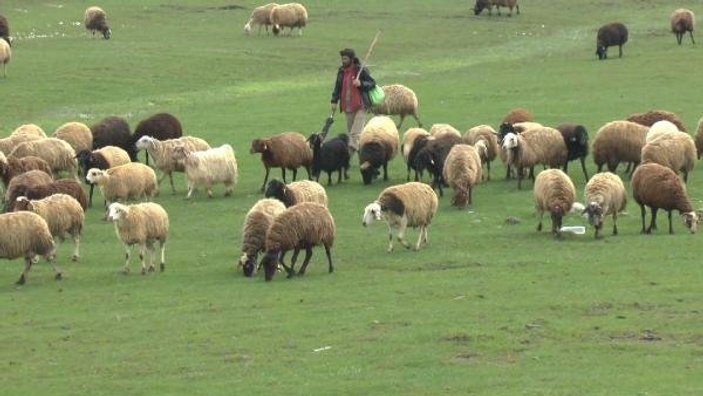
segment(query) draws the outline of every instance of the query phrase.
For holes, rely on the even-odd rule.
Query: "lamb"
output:
[[[642,163],[653,162],[667,167],[675,172],[682,171],[684,182],[687,183],[688,173],[694,168],[697,157],[695,144],[693,139],[688,134],[676,132],[677,133],[663,135],[650,142],[646,143],[642,149],[641,156]]]
[[[500,11],[500,7],[503,6],[509,8],[509,12],[508,16],[512,16],[512,12],[513,8],[516,8],[517,14],[520,14],[520,10],[516,0],[476,0],[476,2],[473,10],[474,10],[475,15],[479,15],[484,9],[488,9],[490,15],[492,15],[492,7],[495,6],[498,12],[498,15],[501,15]]]
[[[182,161],[185,167],[185,172],[188,185],[187,199],[190,199],[193,193],[197,188],[202,186],[206,188],[209,197],[212,198],[212,185],[216,183],[223,183],[225,187],[225,196],[231,195],[237,182],[238,174],[237,162],[232,148],[229,144],[225,144],[219,147],[213,148],[203,151],[192,151],[184,146],[178,146],[174,148],[172,156],[175,161]]]
[[[123,118],[115,116],[108,116],[90,127],[93,137],[93,150],[108,146],[116,146],[128,152],[131,131],[128,122]]]
[[[74,150],[77,153],[83,150],[91,150],[93,146],[93,141],[92,133],[89,127],[83,123],[79,122],[68,122],[57,128],[53,133],[52,137],[66,141]]]
[[[561,134],[558,130],[548,127],[530,129],[520,134],[509,133],[503,141],[502,149],[506,152],[508,165],[513,166],[517,169],[518,181],[518,189],[521,189],[521,184],[523,177],[523,169],[530,169],[530,177],[534,179],[534,166],[540,164],[554,168],[562,166],[565,164],[568,157],[567,147]]]
[[[17,199],[21,196],[36,200],[45,198],[54,194],[65,194],[74,198],[80,205],[84,211],[87,207],[87,197],[79,182],[73,179],[62,179],[51,182],[39,184],[29,183],[16,185],[11,192],[8,188],[8,193],[6,205],[6,211],[14,211],[17,203]]]
[[[597,47],[596,54],[600,60],[607,59],[607,48],[610,46],[619,46],[619,57],[622,58],[622,47],[628,40],[628,30],[624,24],[618,22],[614,22],[602,26],[598,31],[597,36]]]
[[[44,171],[38,170],[31,170],[17,175],[10,180],[6,189],[4,199],[7,211],[11,205],[10,197],[16,197],[22,194],[16,194],[15,191],[26,188],[24,186],[32,186],[52,183],[53,181],[52,177]]]
[[[2,178],[3,185],[7,189],[11,180],[16,176],[31,170],[39,170],[44,172],[51,176],[52,174],[51,169],[47,162],[40,158],[39,157],[31,156],[24,157],[19,159],[11,156],[8,159],[4,154],[0,153],[0,178]]]
[[[22,212],[0,214],[0,230],[5,230],[0,233],[0,258],[13,259],[24,257],[25,263],[24,269],[16,284],[21,285],[25,284],[35,256],[43,256],[50,264],[54,272],[56,281],[62,279],[62,273],[55,263],[55,255],[56,249],[48,226],[45,220],[33,212],[22,211]]]
[[[2,64],[3,78],[7,78],[7,65],[10,61],[12,57],[12,53],[11,48],[9,42],[2,38],[0,38],[0,64]]]
[[[130,162],[130,163],[103,170],[96,168],[92,168],[88,171],[86,179],[90,182],[98,185],[105,200],[105,207],[107,208],[109,204],[119,200],[142,199],[150,200],[158,191],[157,181],[155,173],[149,166],[139,163]]]
[[[422,245],[426,245],[428,241],[428,228],[437,212],[438,204],[438,198],[433,189],[424,183],[416,182],[406,182],[408,183],[388,187],[381,192],[378,199],[365,207],[362,222],[364,228],[375,220],[385,219],[389,230],[389,241],[388,252],[393,252],[393,230],[397,230],[397,240],[409,250],[410,246],[404,236],[407,227],[420,228],[419,236],[415,248],[416,252]]]
[[[695,24],[695,16],[692,10],[680,8],[672,12],[670,16],[671,30],[675,34],[678,45],[682,45],[682,39],[687,31],[689,34],[693,45],[695,43],[693,32]]]
[[[148,136],[158,140],[164,140],[180,138],[183,135],[181,122],[175,116],[169,113],[158,113],[139,122],[133,133],[128,141],[127,151],[132,161],[137,161],[137,152],[139,149],[135,144],[144,136]],[[146,159],[146,164],[149,165],[149,153],[147,150]]]
[[[282,202],[287,208],[303,202],[315,202],[328,207],[328,198],[325,190],[323,186],[316,182],[306,180],[285,184],[278,180],[274,179],[268,183],[265,193],[265,198],[275,198]]]
[[[86,177],[89,169],[94,168],[104,170],[121,165],[127,164],[131,162],[129,156],[125,150],[115,146],[105,146],[103,147],[92,151],[86,150],[82,150],[77,153],[76,157],[80,171],[81,176],[87,181]],[[88,206],[92,206],[92,200],[94,188],[94,184],[90,184]]]
[[[632,162],[637,166],[641,161],[641,150],[644,145],[648,128],[635,122],[618,120],[610,122],[601,127],[597,133],[592,144],[593,157],[594,161],[597,166],[597,171],[601,172],[603,165],[607,164],[608,171],[615,173],[616,169],[620,162]]]
[[[457,207],[462,208],[472,204],[472,191],[474,186],[481,182],[482,176],[482,168],[481,159],[477,149],[471,145],[463,144],[457,144],[452,147],[447,156],[443,170],[443,176],[449,185],[455,192],[452,204]]]
[[[262,24],[265,28],[268,35],[269,31],[269,26],[272,25],[271,19],[270,17],[272,9],[279,5],[276,3],[268,3],[268,4],[261,6],[256,7],[252,12],[248,21],[244,26],[244,30],[247,35],[251,32],[252,25],[258,25],[258,33],[260,33],[261,28]]]
[[[432,175],[432,187],[439,189],[440,197],[444,194],[442,188],[445,184],[443,177],[443,170],[446,157],[453,146],[462,142],[462,139],[454,134],[446,134],[446,135],[430,140],[418,153],[415,159],[415,169],[421,174],[426,168]]]
[[[474,146],[478,151],[482,164],[485,164],[486,168],[485,177],[490,181],[490,176],[491,162],[498,156],[499,150],[497,135],[496,131],[490,125],[479,125],[469,129],[462,137],[462,141],[466,144]]]
[[[668,212],[669,228],[669,233],[673,235],[672,220],[672,210],[678,210],[684,223],[691,233],[695,233],[699,219],[697,214],[692,207],[684,185],[674,171],[662,165],[651,163],[644,163],[635,169],[632,179],[632,190],[634,199],[640,207],[641,211],[642,226],[641,233],[650,234],[652,230],[656,230],[656,215],[659,208]],[[645,206],[650,206],[652,216],[650,226],[645,229],[645,223],[646,211]]]
[[[418,161],[418,156],[422,153],[427,153],[424,149],[430,141],[434,140],[434,137],[427,135],[421,135],[415,139],[407,156],[406,164],[408,169],[408,175],[405,181],[410,181],[409,178],[411,168],[415,173],[414,181],[418,181],[422,178],[424,169],[429,167],[422,161]],[[426,154],[422,155],[426,157]]]
[[[530,122],[534,120],[533,114],[529,110],[522,108],[514,108],[507,113],[503,119],[501,123],[506,123],[511,125],[516,123],[523,122]]]
[[[409,160],[409,156],[411,151],[412,151],[416,141],[421,137],[428,137],[431,135],[427,131],[422,128],[418,127],[419,128],[410,128],[404,132],[400,149],[405,160],[407,167],[407,181],[410,181],[410,173],[412,164]],[[419,180],[418,179],[418,175],[416,171],[415,176],[415,181]]]
[[[398,131],[393,121],[388,116],[375,116],[368,121],[361,133],[359,140],[359,166],[364,184],[368,185],[380,174],[378,167],[383,167],[384,180],[388,180],[387,165],[397,154],[399,145],[399,136]]]
[[[266,253],[261,263],[265,270],[265,281],[271,281],[276,272],[278,261],[288,273],[288,278],[294,277],[295,271],[294,267],[300,249],[305,249],[306,255],[298,275],[304,274],[311,258],[313,246],[323,245],[328,259],[328,272],[332,273],[334,268],[331,256],[331,250],[335,237],[336,229],[334,220],[327,207],[313,202],[306,202],[291,207],[276,216],[266,233],[265,249]],[[283,262],[284,254],[291,249],[295,250],[289,268]]]
[[[552,233],[556,239],[561,236],[561,229],[563,216],[570,212],[575,201],[576,195],[576,191],[574,185],[569,176],[559,169],[550,169],[542,171],[538,174],[535,180],[533,193],[535,206],[540,218],[537,228],[537,232],[542,230],[542,221],[545,210],[551,214],[552,227]]]
[[[562,135],[567,148],[567,160],[564,164],[563,171],[568,173],[568,162],[578,159],[580,160],[585,178],[585,181],[589,179],[585,164],[585,159],[588,154],[589,149],[588,134],[585,126],[571,123],[566,123],[558,126],[556,128]]]
[[[142,275],[155,271],[154,261],[155,249],[155,243],[159,242],[161,252],[160,267],[162,273],[165,269],[165,252],[169,229],[169,220],[167,212],[157,203],[144,203],[129,205],[113,202],[108,209],[108,219],[114,223],[116,234],[123,244],[125,249],[126,255],[124,274],[130,273],[129,264],[131,252],[131,246],[138,243],[142,270]],[[148,252],[150,256],[148,268],[146,265],[145,258]]]
[[[155,167],[161,171],[162,175],[158,180],[159,187],[164,178],[168,175],[173,194],[177,193],[176,192],[172,176],[172,172],[184,172],[185,168],[184,164],[174,160],[173,155],[174,148],[181,145],[190,151],[203,151],[211,148],[209,144],[204,140],[200,138],[189,136],[182,137],[174,139],[159,140],[150,136],[142,136],[136,143],[137,150],[145,149],[147,153],[153,158]]]
[[[337,137],[324,141],[325,137],[323,134],[313,134],[307,139],[313,152],[312,167],[312,175],[318,182],[322,170],[328,174],[328,185],[332,185],[331,176],[332,172],[338,171],[338,184],[342,182],[342,173],[345,179],[349,179],[348,172],[350,164],[349,138],[347,134],[339,134]]]
[[[74,246],[72,257],[72,261],[78,261],[80,257],[79,247],[80,245],[80,238],[84,222],[85,215],[80,203],[74,198],[69,195],[58,193],[39,200],[32,200],[23,196],[18,197],[16,203],[14,211],[28,211],[33,212],[39,215],[46,221],[52,236],[55,240],[63,241],[66,233],[70,234],[73,238]]]
[[[632,114],[625,119],[628,121],[635,122],[644,126],[651,127],[656,122],[662,120],[667,120],[675,124],[679,131],[688,132],[687,128],[680,117],[675,113],[669,111],[656,109],[653,109],[646,112]]]
[[[371,111],[377,115],[399,115],[400,119],[396,127],[400,129],[405,117],[409,115],[414,118],[419,128],[422,128],[422,124],[418,116],[418,100],[414,91],[404,85],[398,84],[387,85],[382,86],[385,96],[384,100],[380,105],[372,106]]]
[[[2,15],[0,15],[0,38],[3,39],[11,46],[11,42],[9,25],[7,19]]]
[[[703,154],[703,117],[699,120],[698,125],[697,132],[695,138],[695,143],[697,150],[697,158],[700,159],[702,154]]]
[[[585,187],[584,194],[585,207],[582,213],[588,217],[588,222],[594,227],[596,240],[600,237],[600,232],[603,227],[603,218],[612,214],[613,222],[613,235],[618,235],[617,222],[617,214],[625,210],[627,202],[627,194],[623,183],[620,177],[613,173],[609,172],[602,172],[594,175],[588,182]]]
[[[44,159],[50,166],[54,174],[65,171],[78,180],[77,169],[76,154],[73,148],[66,141],[55,138],[47,138],[26,142],[19,144],[9,155],[19,158],[27,156],[35,156]]]
[[[303,35],[303,30],[307,24],[308,14],[304,6],[298,3],[287,3],[289,4],[278,5],[273,7],[270,12],[270,17],[273,33],[277,35],[286,27],[290,28],[289,35],[292,34],[293,28],[298,28],[299,35]]]
[[[430,135],[438,138],[445,135],[450,134],[461,137],[461,134],[456,128],[449,124],[443,123],[439,123],[437,124],[433,124],[429,131]]]
[[[656,122],[650,126],[645,139],[647,143],[663,135],[670,134],[674,134],[679,133],[679,131],[675,124],[667,120],[661,120]]]
[[[264,180],[260,190],[262,193],[268,180],[270,168],[281,167],[284,183],[286,180],[286,169],[293,171],[293,181],[295,181],[297,174],[297,168],[304,167],[308,174],[308,178],[310,178],[310,167],[312,163],[312,151],[308,145],[305,138],[302,134],[295,132],[287,132],[267,138],[258,138],[253,140],[251,144],[250,153],[261,153],[261,160],[266,171]]]
[[[280,200],[265,198],[260,200],[250,209],[246,215],[242,229],[241,246],[242,254],[239,260],[239,264],[242,268],[245,277],[252,277],[256,269],[256,265],[258,254],[264,251],[266,239],[266,232],[276,216],[286,210],[285,206]]]
[[[92,32],[92,36],[94,37],[97,30],[103,35],[104,39],[110,39],[111,35],[111,29],[107,23],[105,11],[101,8],[96,6],[92,6],[85,9],[84,20],[84,24],[86,29]]]

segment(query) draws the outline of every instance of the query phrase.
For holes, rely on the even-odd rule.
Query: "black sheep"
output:
[[[331,178],[331,173],[335,171],[339,172],[338,181],[338,185],[342,180],[342,172],[346,181],[349,177],[347,172],[350,166],[349,139],[348,134],[339,134],[337,137],[324,141],[325,138],[323,134],[314,133],[307,139],[313,152],[312,167],[312,176],[318,181],[322,171],[327,172],[328,176],[328,185],[332,185]]]
[[[564,164],[563,171],[567,174],[568,162],[576,159],[580,159],[585,180],[589,180],[585,165],[585,159],[588,154],[589,148],[587,129],[582,125],[572,124],[560,124],[556,129],[562,134],[568,151],[567,160]]]
[[[129,140],[129,145],[127,151],[132,161],[137,161],[137,153],[136,142],[143,136],[150,136],[158,140],[164,140],[180,138],[183,135],[181,122],[176,117],[169,113],[158,113],[139,122]],[[149,164],[148,151],[146,154],[146,164]]]
[[[115,116],[110,116],[103,119],[90,127],[93,137],[93,150],[107,146],[114,146],[122,148],[129,153],[128,149],[131,132],[128,122],[123,118]]]
[[[0,15],[0,38],[4,39],[11,46],[9,25],[6,18],[2,15]]]
[[[619,57],[622,57],[622,47],[628,40],[628,30],[624,24],[617,22],[613,23],[610,23],[603,26],[598,30],[597,37],[597,48],[596,53],[600,61],[601,60],[607,59],[607,48],[610,46],[619,46]]]
[[[360,169],[364,185],[369,185],[376,178],[380,175],[379,167],[383,167],[383,176],[384,180],[388,180],[387,168],[388,162],[391,159],[395,149],[388,143],[383,141],[376,140],[365,143],[360,149],[358,155],[359,157]]]
[[[415,168],[420,174],[426,168],[433,176],[432,187],[438,189],[441,197],[443,194],[442,186],[446,184],[443,178],[443,171],[444,163],[449,152],[454,145],[462,143],[461,137],[453,134],[447,134],[429,141],[419,152],[415,160]]]
[[[416,159],[419,153],[427,144],[431,139],[427,136],[420,136],[415,139],[412,148],[408,154],[407,163],[407,181],[410,181],[410,175],[411,169],[414,170],[415,176],[414,181],[420,181],[423,172],[418,170],[416,166]]]

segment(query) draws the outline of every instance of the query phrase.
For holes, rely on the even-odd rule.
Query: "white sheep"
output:
[[[46,138],[42,139],[21,143],[14,148],[9,155],[19,158],[27,156],[35,156],[43,159],[49,164],[55,176],[62,171],[66,171],[78,181],[78,167],[76,159],[76,153],[69,143],[63,140],[55,138]]]
[[[454,189],[454,197],[452,203],[454,206],[462,208],[472,204],[472,195],[473,187],[482,181],[482,169],[481,160],[477,149],[473,146],[466,144],[455,144],[450,150],[445,160],[443,171],[444,180]]]
[[[398,84],[386,85],[381,87],[385,94],[384,101],[378,105],[372,106],[371,110],[374,114],[381,115],[399,115],[400,119],[397,128],[400,128],[406,116],[410,115],[414,118],[419,128],[422,128],[422,124],[418,116],[418,100],[414,91],[404,85]]]
[[[238,176],[237,162],[232,147],[228,144],[218,147],[203,151],[191,151],[183,146],[178,146],[174,148],[173,155],[173,159],[184,162],[186,178],[188,182],[188,188],[187,199],[190,199],[194,191],[199,187],[205,187],[209,197],[212,197],[212,185],[216,183],[223,183],[225,186],[225,196],[231,195],[236,184]]]
[[[261,6],[256,7],[252,12],[248,21],[244,26],[244,30],[246,34],[250,34],[252,25],[258,25],[258,32],[259,34],[262,26],[264,26],[268,35],[269,26],[272,25],[271,18],[270,20],[271,10],[280,4],[274,3],[268,3],[268,4]]]
[[[585,207],[582,213],[587,216],[589,223],[595,228],[595,238],[599,238],[601,229],[603,228],[603,218],[612,214],[613,222],[613,235],[618,235],[617,222],[617,214],[625,210],[627,202],[627,193],[624,184],[619,176],[610,172],[602,172],[594,175],[587,183],[584,190],[584,197]]]
[[[204,140],[200,138],[189,136],[185,136],[174,139],[160,140],[144,135],[136,143],[137,150],[145,149],[154,161],[154,166],[162,172],[162,176],[158,180],[159,187],[164,178],[168,175],[173,194],[176,193],[172,175],[173,172],[185,172],[185,165],[173,159],[173,149],[178,146],[183,146],[189,151],[203,151],[211,148],[209,144]]]
[[[55,245],[46,221],[34,212],[23,211],[10,213],[0,214],[0,258],[13,259],[24,257],[25,261],[24,269],[16,284],[21,285],[25,284],[30,270],[36,256],[43,256],[50,264],[55,274],[55,279],[62,280],[62,272],[55,264]]]
[[[562,218],[572,210],[576,197],[576,191],[573,183],[567,174],[559,169],[548,169],[539,173],[535,179],[533,195],[536,209],[539,216],[539,222],[537,227],[537,231],[541,231],[544,212],[549,212],[551,216],[552,226],[552,233],[556,239],[561,236]]]
[[[373,221],[385,218],[389,229],[389,241],[388,252],[393,252],[393,230],[397,230],[397,239],[404,246],[409,249],[410,245],[405,239],[404,235],[407,227],[420,227],[420,233],[414,250],[419,250],[421,245],[428,243],[428,228],[433,219],[438,207],[438,197],[432,188],[426,184],[418,182],[408,182],[408,183],[392,186],[383,190],[377,200],[365,207],[362,223],[365,227]]]
[[[290,28],[289,35],[292,34],[293,28],[298,28],[299,35],[303,35],[303,30],[307,24],[308,14],[306,9],[302,4],[296,3],[289,3],[275,6],[271,9],[270,18],[274,34],[277,35],[286,27]]]
[[[667,167],[678,173],[679,171],[683,173],[684,182],[687,182],[688,174],[694,168],[697,157],[695,143],[692,137],[686,133],[676,132],[663,135],[649,142],[642,148],[641,157],[642,163],[649,162],[657,163]]]
[[[0,39],[0,64],[2,64],[3,78],[6,78],[7,74],[6,68],[12,57],[12,53],[10,45],[8,42],[1,38]]]
[[[18,197],[14,210],[19,211],[23,210],[33,212],[41,216],[47,223],[52,236],[54,240],[63,241],[66,233],[70,234],[73,238],[74,246],[72,257],[72,261],[77,261],[80,257],[80,239],[85,217],[83,209],[78,201],[70,195],[64,194],[54,194],[39,200],[31,200],[23,196]]]
[[[506,154],[508,166],[513,166],[517,169],[518,181],[518,189],[521,189],[521,184],[523,176],[523,169],[530,169],[530,176],[534,178],[534,166],[539,164],[555,168],[559,167],[566,163],[568,154],[567,147],[561,134],[558,130],[548,127],[531,128],[519,134],[509,133],[504,137],[502,147]]]
[[[98,185],[105,200],[106,207],[110,204],[119,200],[142,199],[150,200],[158,191],[157,181],[155,173],[149,166],[140,163],[132,162],[127,164],[114,167],[104,170],[96,168],[92,168],[88,171],[86,179],[90,182]]]
[[[86,124],[79,122],[68,122],[57,128],[52,135],[52,137],[66,141],[74,150],[77,153],[83,150],[92,150],[93,144],[92,132]]]
[[[280,201],[276,199],[265,198],[259,200],[246,214],[242,229],[241,246],[242,254],[239,260],[239,266],[242,267],[244,275],[248,277],[252,277],[256,269],[256,262],[259,253],[265,250],[266,232],[276,216],[286,210],[286,206]]]
[[[672,134],[680,132],[677,126],[673,123],[667,120],[661,120],[656,122],[650,126],[645,139],[646,142],[650,142],[659,137],[666,134]]]
[[[114,223],[116,234],[123,244],[126,252],[126,258],[124,272],[129,273],[129,263],[132,245],[138,244],[142,269],[141,273],[144,275],[155,270],[154,261],[155,243],[159,242],[161,252],[160,269],[162,273],[165,269],[165,252],[169,229],[169,220],[167,212],[157,203],[143,203],[131,205],[125,205],[115,202],[108,207],[108,219]],[[145,258],[148,252],[150,256],[149,267],[146,266]]]

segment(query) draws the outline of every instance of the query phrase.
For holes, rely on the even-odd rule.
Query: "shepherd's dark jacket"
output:
[[[370,108],[371,104],[368,92],[375,87],[376,83],[369,73],[367,68],[364,67],[361,72],[359,79],[361,84],[359,88],[361,91],[361,95],[364,108]],[[342,87],[342,83],[344,67],[340,67],[338,71],[334,88],[331,99],[331,103],[339,103]],[[360,66],[358,58],[354,58],[354,66],[358,69]]]

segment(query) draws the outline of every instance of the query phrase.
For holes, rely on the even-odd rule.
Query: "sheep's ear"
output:
[[[265,142],[262,146],[263,151],[269,150],[268,149],[268,147],[266,143]]]

